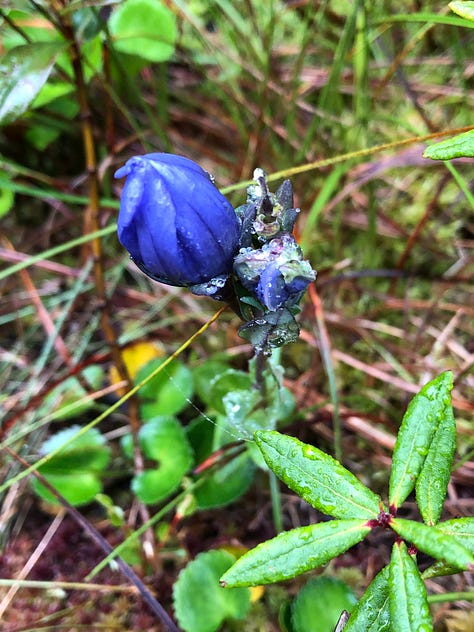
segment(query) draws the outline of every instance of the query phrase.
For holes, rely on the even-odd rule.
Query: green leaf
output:
[[[222,465],[211,475],[205,474],[206,480],[195,490],[195,496],[199,509],[206,509],[224,506],[236,500],[244,494],[250,486],[253,480],[255,471],[255,466],[249,454],[244,452]]]
[[[381,508],[381,499],[365,486],[335,459],[316,448],[293,438],[275,431],[257,431],[255,435],[255,440],[269,466],[285,484],[298,494],[307,502],[324,513],[341,519],[358,518],[377,518]]]
[[[389,577],[389,566],[385,566],[372,581],[352,612],[348,622],[342,632],[390,632],[389,593],[388,581]]]
[[[250,590],[246,588],[237,588],[226,590],[219,585],[219,578],[232,564],[235,560],[234,556],[224,550],[214,550],[200,554],[182,570],[173,588],[173,595],[174,607],[180,628],[187,632],[215,632],[226,619],[243,619],[247,614],[250,604]]]
[[[173,415],[181,411],[188,406],[189,401],[193,394],[192,372],[182,363],[175,360],[140,389],[139,394],[146,401],[141,407],[142,416],[145,421],[158,415]],[[166,360],[162,358],[155,358],[147,363],[138,370],[134,382],[139,383]]]
[[[451,10],[461,17],[474,22],[474,1],[453,1],[448,5]]]
[[[364,520],[340,520],[325,522],[299,528],[282,533],[270,540],[260,544],[240,558],[221,578],[222,585],[233,587],[238,586],[252,586],[276,582],[291,578],[322,565],[362,540],[371,529]]]
[[[451,472],[456,444],[456,425],[451,404],[445,406],[445,408],[430,446],[419,476],[416,482],[416,499],[425,524],[434,525],[439,521],[444,503]]]
[[[176,19],[174,13],[158,0],[124,0],[113,12],[109,21],[109,29],[114,43],[114,47],[117,51],[138,56],[153,62],[160,62],[168,60],[173,55],[177,34]]]
[[[48,481],[70,503],[75,506],[85,504],[93,500],[103,487],[99,476],[107,466],[110,459],[110,448],[106,445],[104,437],[96,428],[88,430],[65,446],[62,450],[43,465],[38,470]],[[80,431],[80,426],[72,426],[51,436],[41,447],[40,454],[47,454],[61,447],[73,438]],[[51,492],[36,479],[32,479],[32,487],[37,494],[48,502],[58,503]]]
[[[453,383],[452,372],[448,371],[442,374],[424,386],[417,395],[413,398],[408,407],[399,430],[393,454],[389,488],[389,502],[392,507],[398,508],[404,501],[413,489],[422,468],[438,425],[450,403],[450,393]]]
[[[0,218],[6,215],[13,207],[15,197],[14,193],[11,189],[7,188],[3,188],[1,180],[0,182]]]
[[[110,449],[106,444],[105,438],[95,427],[88,430],[72,441],[57,454],[40,467],[41,473],[66,473],[79,470],[88,470],[100,472],[106,468],[110,459]],[[75,425],[54,434],[42,444],[40,452],[43,456],[60,448],[69,441],[81,430],[80,426]]]
[[[183,477],[192,465],[192,452],[182,425],[172,416],[161,416],[150,420],[140,429],[138,437],[144,456],[157,462],[158,466],[152,469],[148,469],[138,474],[133,478],[131,486],[133,491],[143,503],[156,503],[165,498],[179,487]],[[130,456],[132,452],[131,435],[123,440],[124,449]]]
[[[432,145],[428,147],[423,154],[423,158],[429,158],[435,160],[448,160],[460,157],[474,157],[474,130],[469,131],[438,143]]]
[[[393,518],[390,522],[390,526],[397,534],[420,550],[436,559],[440,560],[456,567],[461,570],[467,570],[474,565],[474,555],[454,537],[443,532],[436,527],[431,527],[414,521],[397,518]]]
[[[351,612],[357,602],[356,598],[352,590],[343,582],[333,577],[318,577],[309,580],[306,584],[298,593],[291,607],[291,621],[294,632],[312,632],[316,630],[320,632],[333,632],[340,616],[343,611]]]
[[[224,397],[230,392],[242,391],[247,393],[251,393],[252,379],[248,373],[232,369],[229,369],[214,378],[208,386],[209,394],[206,403],[220,413],[225,413]],[[259,391],[254,391],[257,395]]]
[[[196,393],[204,403],[209,404],[210,386],[213,380],[217,378],[228,370],[229,366],[222,361],[218,360],[210,359],[195,367],[192,371],[195,388]]]
[[[390,564],[389,583],[390,617],[393,632],[433,632],[432,621],[428,605],[425,585],[420,575],[415,560],[409,555],[405,542],[396,542],[393,546]]]
[[[95,496],[102,490],[102,485],[98,477],[92,472],[72,470],[70,473],[56,474],[43,474],[49,483],[73,506],[78,506],[86,504],[94,500]],[[32,479],[32,488],[41,498],[51,503],[58,504],[57,500],[49,490],[40,483],[37,479]]]
[[[474,517],[467,517],[465,518],[457,518],[441,522],[437,525],[437,529],[443,533],[454,538],[474,555]]]
[[[13,48],[0,59],[0,125],[8,124],[20,117],[30,106],[47,80],[58,55],[66,47],[65,43],[54,42],[56,43],[33,43]]]
[[[467,550],[474,554],[474,518],[469,517],[465,518],[459,518],[441,522],[437,524],[436,528],[441,532],[453,538]],[[427,568],[423,573],[423,578],[427,579],[429,578],[453,574],[459,572],[459,567],[443,562],[437,562]]]

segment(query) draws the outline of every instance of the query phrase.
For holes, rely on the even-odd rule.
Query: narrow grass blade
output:
[[[402,542],[396,542],[393,546],[390,564],[389,583],[390,617],[393,632],[431,632],[433,628],[427,600],[426,588],[418,570],[415,560],[409,555],[406,545]]]
[[[415,546],[421,551],[437,559],[445,562],[456,567],[460,570],[468,570],[474,567],[474,556],[458,539],[447,533],[443,532],[436,527],[430,527],[423,524],[409,520],[395,518],[390,521],[391,528],[402,538]]]
[[[396,509],[401,505],[413,489],[422,468],[438,425],[451,403],[450,394],[453,383],[453,377],[451,372],[447,371],[425,385],[410,403],[401,424],[394,450],[389,487],[389,500],[390,506]]]
[[[297,439],[272,431],[257,431],[255,435],[255,440],[262,453],[267,464],[277,475],[287,485],[307,502],[324,513],[340,519],[362,518],[369,519],[377,517],[382,506],[381,499],[363,484],[336,460],[313,446],[301,442]]]
[[[388,578],[389,580],[389,566],[385,566],[372,581],[352,612],[348,622],[344,628],[344,632],[389,632],[390,628],[389,593]]]
[[[221,578],[221,584],[226,587],[253,586],[276,582],[291,578],[309,570],[319,567],[359,542],[368,534],[371,528],[367,525],[366,521],[354,520],[341,520],[321,523],[299,528],[280,534],[274,538],[259,545],[240,558]]]

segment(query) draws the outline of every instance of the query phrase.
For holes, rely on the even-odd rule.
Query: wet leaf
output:
[[[17,119],[26,112],[46,82],[50,74],[59,53],[66,47],[66,43],[58,42],[52,43],[35,43],[14,47],[0,59],[0,125],[6,125]]]
[[[294,577],[306,571],[319,567],[338,555],[344,552],[364,538],[370,530],[365,521],[355,520],[337,520],[306,526],[282,533],[272,539],[262,543],[237,560],[235,564],[225,573],[221,579],[222,584],[229,587],[242,586],[252,586],[277,582]]]
[[[338,579],[331,577],[317,577],[309,580],[298,593],[291,607],[291,621],[294,632],[312,632],[316,630],[320,632],[333,632],[342,611],[350,612],[358,601],[348,585]]]
[[[365,486],[350,472],[336,460],[313,446],[303,443],[297,439],[272,431],[257,431],[255,435],[255,440],[269,466],[283,482],[312,506],[327,514],[341,519],[358,518],[376,518],[380,512],[381,502],[380,498]]]
[[[448,5],[451,10],[455,13],[461,17],[474,22],[474,1],[463,0],[465,1],[453,1]]]
[[[435,160],[448,160],[460,157],[474,157],[474,130],[469,131],[438,143],[432,145],[427,148],[423,154],[423,158],[429,158]]]
[[[450,393],[453,383],[452,372],[447,371],[425,385],[410,403],[405,414],[399,430],[393,454],[389,488],[389,504],[397,509],[404,501],[413,489],[422,468],[438,425],[450,403]]]
[[[426,525],[409,520],[395,518],[390,521],[391,528],[406,541],[416,546],[417,549],[437,559],[457,567],[459,570],[467,570],[470,566],[474,565],[474,555],[454,537],[443,532],[436,527]]]
[[[352,612],[348,622],[342,632],[389,632],[390,628],[389,595],[388,578],[389,580],[389,566],[385,566],[372,581]]]
[[[102,489],[101,474],[108,465],[110,458],[110,449],[106,444],[104,437],[96,428],[90,429],[72,441],[68,443],[80,430],[80,426],[72,426],[51,436],[41,447],[41,453],[46,454],[65,446],[61,451],[40,467],[39,471],[58,492],[70,503],[75,506],[82,505],[92,501]],[[35,492],[46,501],[54,503],[58,502],[48,489],[41,484],[37,479],[32,479],[32,486]]]
[[[416,499],[425,524],[433,525],[437,523],[440,517],[445,499],[453,462],[456,445],[456,425],[451,404],[445,406],[437,429],[430,446],[419,476],[416,482]]]
[[[138,437],[144,456],[157,462],[156,468],[150,468],[136,475],[132,481],[132,489],[141,501],[145,503],[156,503],[166,497],[178,488],[184,475],[192,465],[192,452],[185,433],[180,423],[173,416],[161,416],[150,420],[140,429]],[[123,439],[123,446],[126,453],[131,457],[132,451],[132,441],[130,435]]]
[[[120,52],[136,55],[152,62],[159,62],[168,60],[173,54],[177,35],[176,20],[174,13],[158,0],[125,0],[113,12],[109,21],[109,27],[115,49]]]
[[[467,550],[474,554],[474,518],[469,517],[465,518],[459,518],[441,522],[436,525],[437,529],[441,532],[452,537]],[[436,562],[429,567],[423,572],[422,576],[426,579],[434,577],[453,574],[459,572],[459,568],[444,562]]]
[[[432,632],[433,628],[427,600],[426,588],[418,570],[415,560],[409,555],[405,543],[397,542],[393,546],[390,564],[389,581],[389,596],[391,624],[393,632]]]
[[[236,557],[223,550],[214,550],[200,554],[184,568],[173,588],[173,599],[176,616],[181,629],[187,632],[215,632],[226,619],[243,619],[246,615],[250,606],[250,590],[246,588],[237,588],[226,590],[219,585],[219,578],[232,564]]]

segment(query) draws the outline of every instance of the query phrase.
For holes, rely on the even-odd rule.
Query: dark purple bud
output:
[[[274,311],[282,307],[292,307],[299,301],[310,282],[315,280],[316,274],[312,269],[308,261],[303,260],[303,256],[301,250],[292,236],[284,233],[281,237],[276,238],[265,244],[258,250],[250,248],[242,249],[235,259],[234,270],[243,286],[253,294],[267,310]]]
[[[214,185],[208,173],[191,160],[174,154],[154,153],[132,158],[114,174],[116,178],[127,176],[121,199],[118,221],[118,236],[121,243],[129,252],[133,260],[142,271],[153,279],[175,286],[188,286],[205,283],[216,277],[225,277],[232,272],[233,260],[239,246],[241,224],[231,204]]]

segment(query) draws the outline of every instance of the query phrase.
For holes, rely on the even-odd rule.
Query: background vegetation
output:
[[[244,372],[252,350],[237,334],[238,318],[227,310],[158,377],[158,383],[119,406],[117,398],[173,353],[217,311],[218,304],[148,280],[129,261],[113,233],[121,185],[112,173],[132,155],[165,150],[191,157],[209,171],[235,206],[243,202],[254,167],[262,167],[276,183],[290,176],[300,211],[296,235],[319,278],[303,304],[300,341],[285,348],[277,359],[284,368],[289,405],[278,420],[286,432],[342,457],[342,463],[378,492],[386,488],[390,454],[405,407],[419,386],[446,369],[453,370],[458,445],[444,518],[473,514],[474,233],[472,159],[459,158],[446,163],[422,158],[425,147],[447,131],[473,126],[473,24],[453,14],[444,2],[335,0],[331,2],[259,0],[220,1],[32,2],[9,3],[1,12],[0,59],[1,243],[0,361],[2,434],[1,577],[25,580],[19,590],[6,581],[0,604],[0,617],[8,630],[40,629],[165,630],[135,594],[146,585],[168,612],[173,613],[172,587],[181,569],[199,553],[213,550],[220,571],[238,554],[275,534],[275,490],[240,445],[238,429],[222,425],[222,395],[237,383],[248,389]],[[305,577],[253,594],[244,623],[231,621],[241,606],[226,602],[224,630],[302,630],[288,620],[288,605],[309,578]],[[358,544],[322,574],[340,580],[359,596],[390,555],[390,543],[382,532],[370,548]],[[455,632],[474,628],[473,612],[467,600],[433,605],[435,629]],[[321,516],[281,485],[281,514],[285,530],[319,520]],[[121,554],[144,584],[138,586],[112,565],[91,576],[107,545],[90,539],[92,526],[113,548],[126,541]],[[79,511],[66,510],[32,477],[23,476],[30,464],[53,482]],[[431,595],[467,591],[468,575],[426,582]],[[152,498],[144,474],[155,476],[167,463],[178,479]],[[96,426],[71,445],[66,461],[39,461],[92,421]],[[166,414],[168,422],[150,421]]]

